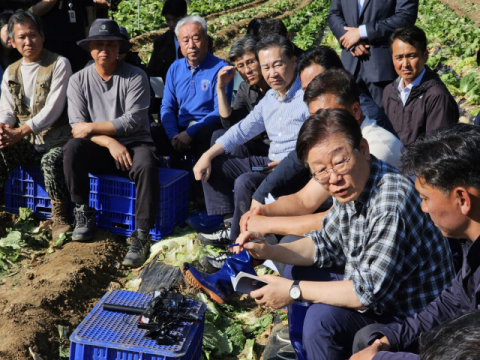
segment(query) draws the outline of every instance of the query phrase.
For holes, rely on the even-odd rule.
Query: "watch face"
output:
[[[292,287],[290,290],[290,294],[291,298],[295,300],[300,298],[300,291],[299,287]]]

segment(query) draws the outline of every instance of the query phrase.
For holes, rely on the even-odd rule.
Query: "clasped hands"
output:
[[[7,125],[0,123],[0,149],[3,149],[16,143],[27,135],[32,132],[28,125],[24,125],[19,128],[12,128],[7,123]]]
[[[369,48],[370,47],[365,41],[361,39],[360,32],[359,28],[349,27],[343,27],[346,32],[339,40],[340,43],[345,49],[350,50],[353,46],[353,50],[349,52],[355,57],[358,57],[364,55],[370,55]]]

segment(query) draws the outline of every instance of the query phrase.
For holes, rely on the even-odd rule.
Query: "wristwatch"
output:
[[[301,291],[299,285],[300,280],[295,280],[292,285],[289,291],[289,294],[293,300],[298,301],[302,300],[301,299]]]

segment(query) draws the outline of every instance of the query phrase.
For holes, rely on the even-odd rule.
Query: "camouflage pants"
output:
[[[69,194],[64,177],[63,166],[63,151],[62,147],[56,147],[51,149],[45,153],[40,153],[35,150],[34,146],[28,141],[23,139],[13,145],[1,150],[0,151],[0,191],[3,191],[4,185],[8,178],[9,173],[19,166],[34,165],[41,165],[41,169],[44,176],[46,191],[51,199],[60,200],[69,200]]]

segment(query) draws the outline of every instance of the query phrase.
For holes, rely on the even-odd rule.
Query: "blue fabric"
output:
[[[309,112],[308,107],[303,100],[304,93],[302,89],[299,77],[298,76],[282,99],[276,90],[270,89],[245,119],[236,124],[229,129],[226,134],[217,140],[224,148],[226,153],[231,153],[236,147],[245,143],[265,131],[271,141],[269,152],[269,158],[273,161],[281,160],[294,150],[300,128],[309,116]]]
[[[170,140],[180,132],[179,127],[187,128],[186,132],[193,139],[202,127],[216,124],[220,124],[220,120],[216,90],[218,71],[223,67],[229,65],[224,61],[208,53],[203,62],[197,66],[192,74],[187,59],[183,58],[175,61],[168,71],[162,103],[161,110],[161,121]],[[227,97],[229,102],[231,101],[233,82],[226,86]],[[195,124],[191,125],[192,122],[196,122]]]
[[[290,339],[299,359],[310,360],[346,360],[352,355],[352,345],[356,332],[365,326],[374,323],[387,323],[393,320],[393,316],[388,314],[378,315],[371,313],[360,313],[354,310],[320,303],[310,305],[303,303],[295,303],[288,308]],[[292,280],[319,281],[325,282],[334,281],[343,281],[343,267],[319,268],[287,265],[283,274],[285,278]]]
[[[480,111],[475,118],[474,123],[475,125],[480,126]]]

